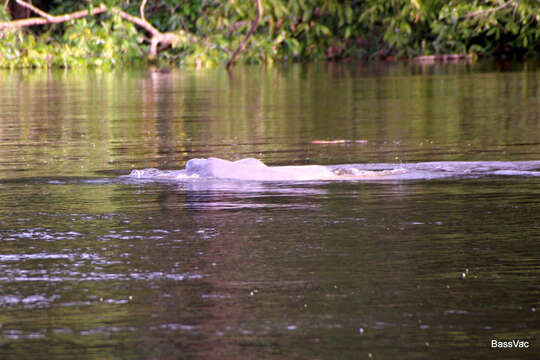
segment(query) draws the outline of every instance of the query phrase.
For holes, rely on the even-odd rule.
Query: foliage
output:
[[[434,41],[434,49],[443,52],[454,51],[469,52],[473,51],[482,54],[492,54],[502,56],[521,56],[539,51],[540,37],[540,2],[536,0],[530,1],[509,1],[505,2],[493,0],[470,2],[460,2],[455,0],[443,6],[440,10],[437,21],[431,24],[431,30],[437,37]]]
[[[383,39],[377,40],[397,55],[410,57],[429,54],[471,53],[512,57],[535,53],[539,51],[540,33],[540,2],[536,0],[511,0],[504,2],[500,0],[477,0],[473,1],[453,0],[449,1],[431,0],[400,0],[396,1],[372,0],[360,17],[360,21],[373,31],[377,28],[384,31]]]
[[[263,0],[263,16],[241,57],[244,62],[269,64],[275,61],[387,57],[412,57],[424,55],[457,53],[520,58],[536,55],[540,49],[540,0],[271,0]],[[142,39],[149,34],[110,11],[104,14],[52,26],[43,26],[32,30],[0,30],[0,67],[88,66],[115,66],[147,62],[148,44]],[[194,36],[191,40],[176,44],[161,52],[157,62],[201,67],[224,63],[242,40],[251,26],[257,10],[255,1],[251,0],[157,0],[148,2],[145,11],[146,19],[162,32],[182,30]],[[53,14],[60,14],[80,10],[82,5],[89,2],[50,0],[45,10]],[[106,0],[107,7],[117,7],[138,17],[140,1],[126,0]],[[96,6],[103,1],[92,0],[90,6]],[[7,15],[0,12],[0,20]]]
[[[0,44],[0,67],[47,67],[51,66],[72,67],[84,67],[88,66],[111,67],[128,64],[140,63],[144,58],[144,51],[138,39],[139,35],[133,24],[121,21],[116,15],[107,19],[98,22],[92,18],[84,18],[72,21],[60,38],[49,37],[50,33],[37,35],[19,30],[11,30],[3,32]]]

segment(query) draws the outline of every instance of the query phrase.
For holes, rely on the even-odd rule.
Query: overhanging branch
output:
[[[193,35],[181,30],[177,32],[168,32],[162,33],[144,18],[131,15],[117,8],[113,8],[112,11],[123,19],[133,23],[145,30],[152,35],[150,42],[149,60],[156,60],[158,49],[162,47],[174,46],[187,41],[194,41],[196,37]],[[144,0],[141,6],[141,16],[144,15]]]
[[[111,9],[114,13],[118,15],[125,20],[126,20],[135,24],[142,28],[148,32],[153,36],[155,36],[161,34],[161,32],[153,26],[153,25],[143,18],[137,17],[116,8]]]
[[[144,12],[147,0],[143,0],[140,7],[140,11],[141,17],[135,16],[116,8],[109,9],[120,17],[134,24],[146,31],[151,35],[150,44],[149,59],[154,60],[157,56],[159,48],[164,48],[170,46],[174,46],[183,42],[196,40],[196,36],[184,31],[162,33],[146,20]],[[103,3],[99,7],[89,10],[84,10],[56,16],[48,13],[23,0],[15,0],[18,4],[28,9],[41,17],[36,17],[4,22],[0,22],[0,30],[7,29],[14,29],[32,26],[61,23],[91,15],[103,13],[109,10]]]
[[[252,23],[252,25],[245,37],[234,52],[230,59],[227,63],[225,68],[229,69],[236,60],[237,56],[239,55],[241,51],[243,51],[249,39],[254,32],[262,16],[262,7],[261,0],[256,0],[257,6],[257,14],[255,18]]]
[[[41,16],[42,17],[36,17],[4,22],[0,22],[0,30],[7,29],[14,29],[31,26],[51,24],[57,24],[84,17],[91,15],[96,15],[107,11],[107,7],[103,4],[96,8],[89,10],[84,10],[57,16],[51,15],[43,11],[24,1],[17,0],[18,4],[29,9],[33,12]]]

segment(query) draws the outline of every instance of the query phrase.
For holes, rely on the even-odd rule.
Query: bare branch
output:
[[[149,59],[154,60],[157,56],[159,49],[163,48],[184,42],[186,38],[193,41],[194,37],[192,34],[188,34],[181,31],[178,34],[171,32],[162,33],[146,20],[142,18],[134,16],[116,8],[111,10],[122,18],[135,24],[142,28],[151,34],[150,44]]]
[[[44,11],[43,11],[39,9],[33,5],[25,1],[19,0],[15,0],[16,3],[26,8],[40,16],[48,20],[50,20],[55,16],[50,15]]]
[[[154,61],[159,50],[169,46],[174,46],[186,41],[195,41],[196,36],[187,32],[180,30],[176,32],[168,32],[162,33],[146,20],[142,18],[134,16],[114,7],[112,11],[117,14],[125,20],[132,22],[145,30],[151,34],[150,44],[149,59]]]
[[[139,26],[154,36],[161,34],[162,33],[158,30],[151,24],[147,21],[145,19],[134,16],[114,7],[112,11],[117,14],[122,18],[135,24]]]
[[[196,40],[196,36],[186,31],[170,32],[162,33],[144,18],[144,11],[147,0],[143,0],[140,7],[141,17],[134,16],[117,8],[109,9],[113,12],[125,20],[135,24],[151,34],[151,39],[147,39],[150,44],[149,59],[154,60],[157,56],[158,51],[169,46],[174,46],[183,42]],[[20,5],[41,16],[5,22],[0,22],[0,30],[5,29],[12,29],[29,26],[52,24],[60,23],[87,16],[103,13],[109,10],[104,4],[89,11],[85,10],[67,14],[55,16],[39,9],[26,1],[20,0],[14,0]]]
[[[145,9],[147,1],[148,0],[143,0],[140,6],[140,16],[142,20],[146,21],[145,14]]]
[[[57,16],[54,16],[42,11],[23,1],[17,0],[17,3],[30,9],[44,17],[36,17],[4,22],[0,22],[0,30],[5,29],[13,29],[23,27],[40,25],[61,23],[91,15],[94,15],[106,12],[107,8],[103,3],[100,6],[89,11],[85,10],[75,12]]]
[[[31,4],[21,0],[15,0],[15,2],[24,7],[30,10],[40,16],[48,20],[50,20],[55,17],[37,8]]]
[[[257,14],[255,18],[252,23],[252,25],[246,36],[239,45],[237,49],[235,51],[226,65],[226,68],[229,69],[235,61],[240,52],[243,51],[249,39],[254,32],[262,16],[262,7],[261,0],[255,0],[257,4]]]
[[[502,4],[494,8],[491,8],[480,10],[475,11],[464,16],[464,17],[468,17],[477,18],[485,16],[491,13],[496,12],[505,8],[509,6],[515,6],[515,4],[510,1],[505,3],[503,2],[499,2]]]

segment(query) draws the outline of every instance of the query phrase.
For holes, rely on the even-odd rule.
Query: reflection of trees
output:
[[[464,152],[472,149],[493,151],[499,145],[535,142],[534,134],[538,132],[538,79],[535,72],[516,73],[469,72],[482,65],[459,64],[440,66],[413,64],[350,65],[329,63],[268,69],[249,67],[238,69],[231,75],[219,70],[204,72],[126,72],[104,73],[89,71],[46,71],[6,72],[0,84],[0,135],[7,146],[0,149],[3,158],[11,157],[10,151],[18,153],[11,168],[25,168],[43,174],[87,175],[93,171],[149,167],[180,168],[188,158],[214,156],[233,159],[249,156],[261,158],[269,164],[377,161],[393,159],[396,154],[411,160],[448,159],[463,159]],[[314,146],[309,142],[316,139],[368,139],[368,146]]]
[[[10,150],[19,152],[15,168],[31,168],[35,173],[62,175],[87,175],[93,170],[107,170],[118,166],[129,168],[135,159],[148,158],[155,161],[182,148],[182,120],[178,94],[174,89],[174,82],[170,76],[152,73],[148,76],[130,75],[126,73],[65,72],[61,71],[47,72],[35,71],[25,73],[10,73],[0,85],[0,105],[3,111],[0,115],[0,134],[4,142],[10,144]],[[151,166],[157,165],[149,161]]]

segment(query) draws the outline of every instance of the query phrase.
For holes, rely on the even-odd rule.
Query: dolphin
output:
[[[247,158],[236,161],[230,161],[218,158],[209,157],[211,158],[198,158],[190,159],[186,164],[185,170],[187,175],[197,175],[201,177],[247,180],[266,181],[295,180],[301,181],[312,180],[330,180],[340,178],[333,171],[326,167],[319,165],[287,166],[275,166],[269,167],[259,160],[254,158]]]

